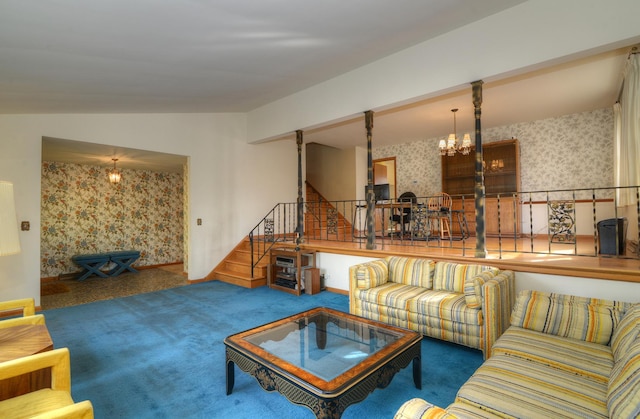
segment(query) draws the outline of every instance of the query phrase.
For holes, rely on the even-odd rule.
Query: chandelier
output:
[[[458,110],[457,108],[450,110],[453,114],[454,118],[454,129],[453,133],[449,135],[447,140],[441,139],[439,143],[440,155],[454,156],[457,151],[464,155],[469,155],[471,148],[471,141],[469,133],[465,133],[463,137],[462,144],[458,147],[458,140],[456,132],[456,113]]]
[[[119,160],[116,158],[112,158],[113,162],[113,168],[109,170],[108,175],[110,183],[114,184],[118,184],[121,180],[122,176],[120,171],[116,168],[116,162]]]

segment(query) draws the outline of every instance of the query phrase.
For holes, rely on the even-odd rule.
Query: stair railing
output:
[[[255,267],[277,242],[292,241],[297,237],[297,223],[296,216],[297,212],[296,203],[278,203],[271,209],[249,233],[249,238],[251,254],[251,276],[253,279]]]

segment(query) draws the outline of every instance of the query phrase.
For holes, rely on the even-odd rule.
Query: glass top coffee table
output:
[[[406,367],[413,361],[413,376],[415,387],[421,389],[421,334],[405,329],[396,327],[327,308],[316,308],[258,327],[225,338],[227,395],[231,394],[234,386],[234,364],[254,377],[266,391],[278,391],[293,403],[303,405],[312,410],[318,418],[339,418],[348,406],[363,400],[375,389],[387,387],[396,372]]]

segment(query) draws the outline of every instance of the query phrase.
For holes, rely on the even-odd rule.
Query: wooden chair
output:
[[[26,374],[46,368],[51,368],[51,388],[45,388],[15,397],[0,401],[0,410],[2,417],[13,418],[28,418],[36,416],[40,418],[77,418],[88,419],[94,417],[92,405],[90,401],[75,403],[71,396],[70,358],[67,347],[45,352],[0,363],[0,381]]]
[[[22,311],[22,316],[1,320],[0,321],[0,329],[16,326],[30,324],[45,324],[45,320],[44,315],[41,314],[35,315],[35,303],[33,298],[28,298],[26,299],[20,299],[0,302],[0,313],[6,312],[10,313]]]
[[[445,239],[445,232],[449,239],[452,238],[450,230],[451,220],[451,197],[445,193],[440,193],[429,198],[427,205],[430,217],[436,221],[438,225],[438,229],[441,239]],[[433,232],[433,222],[431,226]]]

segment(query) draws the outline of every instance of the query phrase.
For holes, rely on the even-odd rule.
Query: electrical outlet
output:
[[[30,222],[28,221],[22,221],[21,224],[21,230],[24,231],[29,231],[30,229]]]

